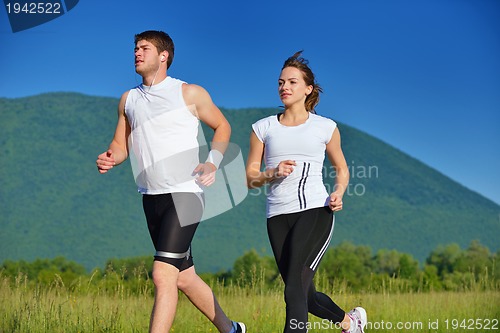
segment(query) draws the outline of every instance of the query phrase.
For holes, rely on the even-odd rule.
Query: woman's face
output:
[[[306,97],[311,93],[313,88],[312,85],[307,85],[303,77],[303,73],[295,67],[285,67],[281,72],[278,82],[278,90],[280,98],[285,107],[289,107],[298,103],[300,103],[300,105],[304,105]]]

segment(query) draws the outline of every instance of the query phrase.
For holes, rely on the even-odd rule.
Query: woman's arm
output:
[[[296,164],[295,161],[289,160],[285,160],[280,162],[276,168],[269,168],[264,171],[261,171],[261,167],[264,153],[264,144],[257,137],[253,130],[250,139],[250,146],[246,168],[247,184],[248,188],[257,188],[277,178],[285,177],[291,174]]]
[[[341,139],[339,130],[337,127],[332,134],[331,139],[326,146],[326,151],[328,158],[336,172],[334,191],[330,195],[329,207],[334,211],[340,211],[343,207],[342,197],[347,189],[349,181],[349,171],[341,146]]]

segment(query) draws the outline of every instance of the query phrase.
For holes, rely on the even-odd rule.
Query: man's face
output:
[[[141,40],[137,42],[134,52],[135,54],[135,66],[136,72],[140,75],[145,76],[150,73],[157,71],[160,65],[160,59],[161,55],[159,55],[156,47],[152,43],[145,40]]]

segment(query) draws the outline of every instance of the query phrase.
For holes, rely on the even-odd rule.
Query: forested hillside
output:
[[[152,254],[152,249],[142,211],[141,198],[136,189],[128,161],[105,175],[100,175],[94,166],[97,155],[106,149],[115,128],[117,99],[69,93],[53,93],[17,99],[0,99],[0,213],[0,261],[21,259],[50,258],[60,255],[83,264],[89,269],[103,265],[108,259]],[[422,261],[438,244],[457,243],[464,248],[475,238],[492,251],[499,250],[500,206],[470,190],[408,155],[367,134],[341,123],[343,147],[352,177],[348,194],[344,200],[344,210],[337,215],[333,245],[346,241],[369,246],[375,250],[383,248],[407,252]],[[220,271],[232,267],[234,260],[252,248],[270,255],[265,226],[265,197],[253,189],[243,202],[230,211],[203,222],[199,227],[193,249],[198,271]],[[247,153],[251,124],[258,119],[278,111],[270,109],[223,110],[233,128],[232,142],[241,147],[244,159]],[[325,166],[325,183],[332,186],[331,168]]]

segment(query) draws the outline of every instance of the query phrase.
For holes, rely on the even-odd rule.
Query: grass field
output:
[[[74,288],[68,288],[57,278],[49,288],[34,287],[21,277],[15,283],[0,275],[0,333],[19,333],[136,332],[147,332],[152,301],[151,290],[146,286],[142,293],[131,295],[119,282],[113,290],[94,288],[87,282]],[[496,291],[467,290],[460,292],[404,292],[390,286],[377,292],[353,293],[340,286],[335,287],[319,284],[319,289],[328,294],[342,307],[347,310],[357,305],[367,308],[369,323],[365,332],[500,332],[500,292]],[[284,317],[284,306],[281,285],[277,284],[275,288],[261,288],[258,282],[250,286],[222,286],[215,283],[212,288],[229,317],[247,323],[248,333],[277,333],[282,332]],[[216,332],[215,328],[190,303],[183,295],[179,300],[177,315],[172,332]],[[310,332],[341,332],[327,322],[310,315]]]

